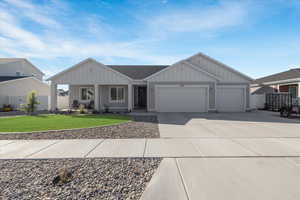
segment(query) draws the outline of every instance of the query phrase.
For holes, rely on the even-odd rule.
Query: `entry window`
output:
[[[123,87],[111,87],[110,90],[110,102],[113,103],[124,103],[125,101],[125,88]]]
[[[94,97],[94,93],[93,88],[87,87],[83,87],[85,88],[80,88],[80,94],[81,100],[85,101],[90,100],[92,100]]]

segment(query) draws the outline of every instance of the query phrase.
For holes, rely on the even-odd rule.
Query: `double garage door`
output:
[[[209,102],[209,90],[208,86],[198,85],[187,85],[183,86],[177,85],[160,85],[155,87],[155,107],[157,112],[208,112]],[[239,87],[221,86],[223,87],[217,87],[216,94],[216,109],[220,112],[241,112],[245,111],[245,88]]]

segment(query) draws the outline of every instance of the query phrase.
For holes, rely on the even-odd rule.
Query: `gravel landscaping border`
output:
[[[102,138],[106,139],[110,138],[115,139],[138,138],[159,138],[160,136],[158,126],[158,121],[156,115],[146,116],[132,116],[133,121],[114,125],[97,127],[86,128],[65,130],[47,131],[41,131],[25,133],[0,133],[0,140],[11,140],[20,139],[24,140],[35,139],[98,139]]]
[[[104,199],[108,200],[139,199],[147,184],[161,162],[161,158],[100,158],[89,159],[63,159],[41,160],[2,160],[0,163],[0,199],[23,199],[27,200],[38,199],[63,199],[67,200],[76,199]]]

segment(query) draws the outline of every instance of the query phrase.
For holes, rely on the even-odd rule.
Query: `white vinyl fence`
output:
[[[69,107],[69,96],[57,96],[57,105],[58,109],[68,109]]]
[[[27,96],[0,96],[0,107],[3,107],[3,104],[8,104],[12,105],[15,110],[19,110],[21,107],[21,105],[26,103]],[[40,110],[48,110],[48,106],[49,98],[48,96],[39,96],[37,97],[39,104],[37,109]]]
[[[254,95],[250,95],[250,107],[253,109],[263,109],[265,106],[266,101],[266,97],[265,94],[256,94]]]

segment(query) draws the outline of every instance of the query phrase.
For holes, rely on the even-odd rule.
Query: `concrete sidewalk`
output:
[[[160,138],[158,139],[91,139],[69,140],[0,140],[0,159],[37,159],[60,158],[74,158],[97,157],[150,157],[181,158],[196,157],[194,158],[225,157],[300,157],[300,138],[251,138],[227,139],[223,138],[179,139],[166,139]]]
[[[218,200],[222,199],[227,200],[284,200],[282,199],[296,200],[300,199],[300,192],[299,188],[300,180],[300,162],[299,158],[266,158],[255,157],[251,158],[164,158],[142,196],[140,200]]]

